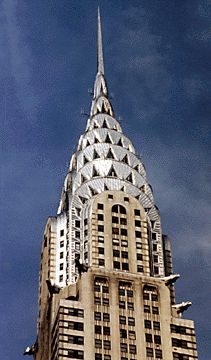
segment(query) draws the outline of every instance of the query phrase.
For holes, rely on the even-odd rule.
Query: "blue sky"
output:
[[[70,157],[76,146],[80,134],[85,130],[86,118],[80,115],[82,109],[89,112],[91,99],[87,90],[92,88],[96,70],[97,6],[101,6],[106,80],[113,97],[112,101],[116,115],[120,120],[124,131],[133,142],[146,167],[149,181],[153,186],[156,202],[160,210],[163,229],[172,239],[174,270],[182,275],[176,287],[178,301],[192,300],[193,306],[185,313],[185,317],[194,319],[198,342],[199,360],[211,360],[211,318],[210,313],[211,271],[211,188],[210,184],[211,172],[210,158],[211,154],[211,108],[210,101],[211,79],[210,47],[211,33],[211,0],[144,0],[140,1],[114,0],[101,1],[53,0],[2,0],[0,7],[0,106],[2,130],[1,135],[1,227],[2,231],[1,250],[1,285],[2,289],[1,306],[1,356],[3,360],[22,359],[23,348],[35,341],[36,334],[37,295],[40,247],[43,230],[47,217],[56,213],[60,192]]]

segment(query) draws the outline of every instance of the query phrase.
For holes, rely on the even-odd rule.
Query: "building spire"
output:
[[[104,68],[103,55],[102,40],[102,36],[101,25],[100,10],[98,6],[98,73],[100,73],[104,75]]]

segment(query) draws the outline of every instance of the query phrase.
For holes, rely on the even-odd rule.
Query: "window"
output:
[[[126,322],[126,317],[124,316],[119,316],[119,320],[120,324],[124,324],[125,326]]]
[[[94,299],[94,304],[99,305],[101,304],[101,299],[100,298],[95,296]]]
[[[149,294],[144,292],[143,297],[144,300],[149,300]]]
[[[114,228],[113,226],[112,230],[112,234],[117,234],[118,236],[119,232],[119,228]]]
[[[129,264],[127,263],[122,263],[122,270],[129,270]]]
[[[135,234],[136,238],[141,238],[141,232],[139,231],[135,231]]]
[[[142,265],[137,265],[137,272],[144,272],[144,269]]]
[[[104,232],[104,226],[102,225],[98,225],[98,232]]]
[[[147,342],[152,343],[152,334],[150,334],[146,333],[145,336],[146,343]]]
[[[133,290],[127,290],[127,296],[129,297],[133,297]]]
[[[98,262],[99,266],[104,266],[105,264],[105,260],[103,259],[99,259]]]
[[[107,354],[104,354],[104,360],[111,360],[111,356]]]
[[[153,244],[153,251],[157,251],[157,244]]]
[[[112,242],[113,242],[113,246],[119,246],[119,240],[117,239],[113,239]]]
[[[121,254],[122,258],[124,258],[128,259],[128,252],[124,251],[122,251]]]
[[[68,335],[68,341],[69,343],[83,345],[84,343],[84,338],[82,336],[78,336]]]
[[[159,274],[159,268],[156,266],[154,266],[154,274],[157,275]]]
[[[148,305],[144,305],[144,312],[146,313],[150,313],[150,306]]]
[[[109,293],[109,287],[107,286],[103,286],[102,289],[103,293]]]
[[[156,294],[151,294],[151,300],[154,301],[158,301],[158,295]]]
[[[101,330],[102,332],[101,326],[97,325],[95,325],[95,333],[97,334],[101,334]]]
[[[119,218],[118,217],[112,216],[112,223],[118,224],[119,220]]]
[[[135,216],[140,216],[140,210],[136,209],[134,211]]]
[[[124,247],[128,247],[128,241],[126,240],[121,240],[121,246]]]
[[[82,317],[83,319],[84,315],[84,310],[82,309],[73,308],[69,308],[68,313],[69,315],[73,316]]]
[[[79,350],[68,350],[68,356],[69,358],[78,359],[84,359],[84,355],[83,351]]]
[[[159,314],[159,308],[154,306],[152,306],[152,313],[155,314]]]
[[[143,260],[143,255],[139,253],[137,253],[137,260]]]
[[[75,322],[71,321],[69,322],[68,323],[68,327],[69,329],[83,331],[84,329],[84,324],[81,322]]]
[[[129,347],[129,352],[132,354],[136,354],[136,345],[134,345],[130,344]]]
[[[153,349],[152,348],[148,348],[147,346],[146,351],[147,358],[148,357],[153,357],[154,353],[153,355]]]
[[[129,339],[134,340],[136,339],[136,335],[135,331],[131,331],[130,329],[129,334]]]
[[[60,241],[60,247],[64,247],[64,241]]]
[[[121,235],[123,236],[127,236],[127,229],[121,229]]]
[[[174,352],[173,355],[173,360],[189,360],[190,359],[188,355],[185,355],[177,353]]]
[[[120,329],[120,338],[127,338],[127,330],[123,329]]]
[[[134,310],[134,303],[130,302],[127,303],[128,310]]]
[[[110,314],[108,313],[103,313],[103,321],[105,322],[109,322],[110,320]]]
[[[101,313],[99,312],[94,312],[94,319],[98,321],[101,321]]]
[[[120,214],[126,214],[126,210],[123,206],[119,205],[119,210]]]
[[[75,225],[76,227],[80,227],[80,220],[75,220]]]
[[[172,346],[179,347],[180,347],[184,349],[188,348],[188,344],[187,341],[179,339],[173,338],[172,339]]]
[[[129,202],[129,198],[128,197],[124,197],[124,201]]]
[[[64,230],[62,230],[64,229],[60,230],[60,235],[61,237],[64,236]]]
[[[158,335],[154,335],[154,342],[157,344],[161,344],[161,337]]]
[[[100,236],[98,236],[98,242],[100,243],[104,243],[104,237]]]
[[[142,249],[142,243],[140,242],[136,242],[136,249]]]
[[[108,340],[104,340],[103,345],[104,343],[104,349],[106,350],[110,350],[111,348],[111,342]]]
[[[125,218],[120,218],[120,224],[123,225],[127,225],[127,219]]]
[[[80,231],[75,231],[75,236],[76,238],[80,238]]]
[[[157,234],[152,232],[152,239],[155,240],[157,239]]]
[[[59,269],[62,270],[63,270],[64,265],[65,264],[61,263]]]
[[[153,329],[156,330],[160,330],[160,323],[155,321],[153,321]]]
[[[144,320],[144,322],[145,328],[150,329],[151,329],[151,321],[149,320]]]
[[[135,220],[135,226],[137,227],[141,227],[141,221],[139,220]]]
[[[64,253],[62,251],[60,254],[60,258],[61,260],[64,256]]]
[[[96,352],[95,356],[95,360],[102,360],[102,354],[97,354]]]
[[[155,357],[161,359],[162,359],[162,350],[158,349],[155,349]]]
[[[119,308],[124,309],[126,308],[125,303],[125,301],[119,301]]]
[[[102,340],[98,339],[95,339],[95,348],[102,348]]]
[[[104,208],[104,204],[100,203],[98,203],[98,209],[103,210]]]
[[[113,195],[109,194],[108,195],[108,199],[113,199]],[[115,175],[110,175],[113,176]]]
[[[88,223],[88,219],[86,219],[88,218],[84,219],[84,225],[86,226]]]
[[[156,263],[158,263],[158,256],[156,255],[153,256],[153,261]]]
[[[60,275],[59,277],[59,281],[62,282],[63,280],[63,275]]]
[[[113,264],[114,268],[116,269],[120,269],[120,262],[114,261]]]
[[[113,256],[116,257],[120,257],[120,251],[118,250],[113,250]]]
[[[173,333],[186,334],[186,328],[182,326],[176,325],[171,324],[171,332]]]
[[[97,216],[99,221],[103,221],[104,219],[104,215],[102,214],[98,214],[98,216]]]
[[[103,334],[106,335],[110,335],[110,327],[107,326],[103,326]]]
[[[132,317],[128,317],[128,325],[131,326],[135,326],[135,318]]]
[[[109,299],[107,298],[103,298],[103,305],[105,306],[109,306]]]
[[[121,343],[120,346],[120,351],[123,352],[127,352],[128,351],[127,344]]]

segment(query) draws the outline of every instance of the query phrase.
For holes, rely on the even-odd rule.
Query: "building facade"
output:
[[[197,360],[195,333],[193,321],[185,319],[181,316],[191,303],[187,302],[176,304],[173,284],[180,275],[172,275],[172,266],[170,240],[162,232],[159,210],[155,204],[152,188],[148,182],[145,169],[131,142],[123,133],[121,127],[114,114],[108,92],[104,71],[100,17],[98,12],[98,69],[94,85],[93,99],[85,133],[80,137],[76,152],[72,156],[62,191],[57,215],[48,219],[44,233],[42,244],[39,281],[39,299],[38,332],[36,344],[26,349],[25,354],[32,354],[36,360],[84,359],[89,360],[150,360],[154,359],[177,360]]]

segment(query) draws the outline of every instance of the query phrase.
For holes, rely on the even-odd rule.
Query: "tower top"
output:
[[[102,39],[101,22],[100,13],[100,9],[98,6],[98,73],[100,73],[104,75],[104,67],[103,56]]]

